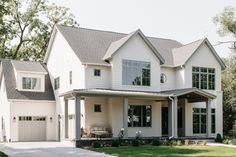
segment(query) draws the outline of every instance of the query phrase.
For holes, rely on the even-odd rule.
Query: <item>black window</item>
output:
[[[70,71],[69,74],[69,83],[72,84],[72,71]]]
[[[94,112],[101,112],[101,104],[95,104],[94,107]]]
[[[202,89],[215,90],[215,69],[213,68],[196,67],[192,67],[192,86],[198,88]]]
[[[216,120],[215,109],[211,109],[211,131],[213,134],[216,133]]]
[[[60,77],[58,77],[54,79],[54,89],[56,90],[60,88]]]
[[[150,63],[148,62],[139,61],[129,60],[122,60],[122,84],[125,85],[143,86],[150,86],[151,84],[151,74]]]
[[[151,127],[151,115],[152,109],[150,105],[129,105],[128,108],[128,127]]]
[[[101,76],[101,70],[99,69],[94,69],[94,76]]]
[[[196,134],[205,134],[206,132],[206,109],[204,108],[193,108],[193,133]]]

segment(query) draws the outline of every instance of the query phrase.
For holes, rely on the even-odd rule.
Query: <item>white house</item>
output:
[[[124,127],[125,138],[135,137],[136,131],[141,131],[143,137],[156,137],[167,136],[176,138],[181,137],[213,137],[218,133],[222,134],[222,106],[221,73],[226,67],[208,40],[203,39],[184,45],[174,40],[151,37],[146,37],[140,29],[129,34],[63,26],[57,25],[54,30],[50,40],[48,49],[43,63],[35,62],[26,62],[10,60],[2,60],[0,71],[0,103],[1,129],[0,134],[2,140],[21,141],[50,140],[67,139],[79,141],[83,139],[85,133],[87,137],[91,133],[109,133],[110,137],[117,137],[120,129]]]

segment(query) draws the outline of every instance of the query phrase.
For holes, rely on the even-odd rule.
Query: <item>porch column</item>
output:
[[[174,135],[173,133],[174,137],[174,138],[178,138],[178,104],[177,106],[178,102],[178,98],[176,97],[174,97],[173,109],[174,113],[173,111],[174,121]]]
[[[206,110],[207,114],[206,121],[206,136],[209,137],[211,136],[211,107],[212,99],[208,99],[206,103]]]
[[[127,139],[128,137],[128,120],[127,122],[128,118],[128,98],[124,98],[123,101],[123,122],[124,134],[124,138]]]
[[[81,100],[80,96],[76,95],[75,98],[75,138],[76,144],[78,140],[81,140],[81,127],[80,129],[81,125]]]
[[[68,138],[68,99],[65,98],[64,101],[65,105],[64,103],[64,137],[65,139]]]
[[[173,125],[173,120],[172,119],[173,115],[172,117],[173,108],[172,101],[168,100],[168,135],[169,137],[173,136],[173,127],[174,129]]]

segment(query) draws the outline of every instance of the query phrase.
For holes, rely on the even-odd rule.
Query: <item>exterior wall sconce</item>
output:
[[[16,117],[13,117],[13,122],[16,122]]]

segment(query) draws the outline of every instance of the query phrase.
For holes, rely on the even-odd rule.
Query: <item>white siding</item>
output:
[[[51,82],[54,88],[54,80],[56,77],[60,77],[60,87],[58,90],[54,90],[56,101],[57,106],[56,111],[58,115],[63,115],[64,113],[64,102],[63,98],[59,98],[59,95],[65,92],[69,91],[73,89],[80,89],[85,88],[85,74],[84,67],[76,55],[68,44],[67,42],[59,31],[57,31],[52,45],[50,55],[47,62],[47,66],[49,71]],[[70,85],[69,80],[69,72],[72,71],[72,85]]]
[[[0,115],[0,141],[4,141],[3,136],[6,136],[6,140],[9,140],[10,136],[10,103],[7,98],[5,83],[4,79],[5,79],[3,75],[1,82],[0,83],[1,86],[0,91],[0,112],[1,110]],[[2,123],[2,118],[3,120],[3,124]],[[3,126],[3,128],[2,129],[2,124]]]
[[[161,88],[162,92],[164,90],[170,90],[175,89],[175,84],[177,83],[176,81],[175,70],[176,69],[172,68],[161,67],[161,73],[164,73],[166,75],[167,79],[165,83],[161,83]]]
[[[87,67],[86,65],[85,72],[85,88],[111,88],[111,67],[101,66],[94,66],[88,65]],[[100,69],[101,71],[101,76],[94,76],[94,69]]]
[[[117,89],[133,90],[152,91],[160,91],[160,62],[149,47],[146,45],[142,38],[138,35],[137,35],[133,37],[117,51],[113,57],[111,64],[112,64],[112,88]],[[126,59],[139,61],[143,61],[150,62],[151,64],[151,85],[150,87],[126,85],[122,85],[122,59]]]
[[[57,131],[55,125],[56,127],[56,120],[57,122],[56,115],[56,107],[54,102],[33,101],[22,101],[16,100],[18,101],[13,101],[12,100],[10,109],[11,111],[10,120],[11,128],[10,133],[12,142],[13,141],[18,141],[18,130],[19,116],[41,116],[46,117],[46,131],[47,135],[46,139],[49,141],[56,140],[57,138],[56,133]],[[16,120],[14,121],[13,119],[15,116]],[[52,121],[50,121],[50,117],[52,117]]]

